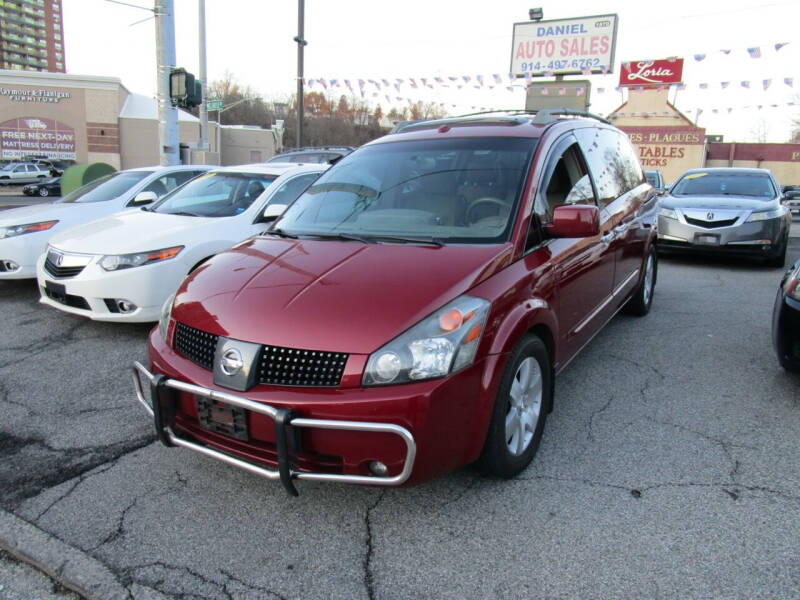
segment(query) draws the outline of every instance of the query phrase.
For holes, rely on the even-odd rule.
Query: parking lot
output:
[[[484,479],[469,467],[415,488],[385,490],[301,482],[299,499],[287,496],[281,486],[181,449],[168,449],[155,442],[151,424],[134,399],[129,365],[145,358],[148,327],[97,323],[40,306],[34,282],[2,282],[0,289],[4,333],[0,347],[0,498],[0,545],[96,597],[299,598],[792,597],[800,590],[800,411],[797,378],[780,369],[770,342],[771,309],[781,271],[741,261],[672,258],[661,260],[653,310],[643,319],[618,315],[556,380],[556,403],[535,461],[519,478],[508,481]],[[786,264],[800,258],[800,238],[792,237]]]

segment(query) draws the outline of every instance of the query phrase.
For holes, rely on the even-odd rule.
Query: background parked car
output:
[[[783,199],[782,203],[791,211],[792,215],[800,215],[800,186],[792,185],[788,185],[782,187]]]
[[[332,164],[353,151],[353,147],[308,147],[287,151],[274,156],[267,161],[269,164],[276,163],[325,163]]]
[[[779,286],[773,310],[772,329],[773,343],[781,366],[788,371],[800,372],[800,259],[784,275]]]
[[[204,174],[166,196],[153,207],[117,214],[70,229],[51,238],[46,254],[40,258],[37,273],[42,302],[61,310],[96,320],[138,322],[157,321],[164,301],[176,290],[182,279],[212,256],[265,229],[269,221],[276,218],[328,165],[258,165],[229,167]]]
[[[70,227],[129,208],[142,206],[153,202],[197,175],[213,168],[209,166],[193,165],[185,166],[140,168],[116,172],[94,180],[54,202],[23,207],[0,212],[0,279],[36,278],[36,261],[42,255],[51,236]]]
[[[658,226],[658,247],[660,253],[688,251],[761,258],[772,266],[782,267],[785,261],[791,217],[788,209],[780,203],[780,189],[771,172],[765,169],[725,168],[688,170],[670,189],[669,193],[661,198]]]
[[[47,165],[31,162],[17,162],[5,165],[0,171],[0,185],[28,183],[38,179],[51,177],[50,169]]]
[[[25,195],[32,196],[37,195],[43,197],[54,196],[56,197],[61,195],[60,177],[50,177],[52,178],[42,180],[38,182],[25,185],[22,190]]]
[[[661,172],[658,170],[645,170],[644,172],[646,177],[648,181],[654,188],[659,194],[665,192],[665,186],[663,178]]]

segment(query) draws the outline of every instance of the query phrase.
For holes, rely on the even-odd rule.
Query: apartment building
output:
[[[0,0],[0,69],[57,72],[65,73],[62,6],[60,0]]]

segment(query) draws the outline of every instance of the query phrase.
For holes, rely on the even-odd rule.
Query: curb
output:
[[[166,596],[151,588],[135,584],[127,589],[112,571],[105,565],[96,559],[7,511],[0,509],[0,547],[15,559],[33,566],[66,588],[89,600],[167,600]]]

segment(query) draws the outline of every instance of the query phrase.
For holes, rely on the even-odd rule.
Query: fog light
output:
[[[123,313],[127,313],[135,311],[138,308],[135,304],[127,300],[117,300],[116,302],[120,312]]]
[[[2,260],[0,263],[0,271],[11,272],[16,271],[20,269],[19,265],[13,261],[9,260]]]
[[[377,476],[384,477],[388,474],[388,470],[387,466],[383,463],[379,461],[373,461],[369,463],[369,468],[372,473]]]

